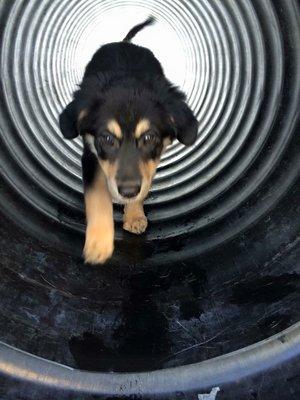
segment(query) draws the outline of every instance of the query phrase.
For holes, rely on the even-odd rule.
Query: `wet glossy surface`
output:
[[[2,304],[0,332],[2,340],[32,353],[72,366],[94,371],[142,371],[180,365],[212,358],[256,342],[277,333],[299,320],[299,238],[295,221],[292,217],[299,207],[291,202],[288,210],[280,206],[254,228],[231,243],[199,259],[153,267],[127,263],[118,266],[88,267],[83,265],[80,259],[73,258],[41,243],[4,222],[1,228],[2,267],[1,272],[1,292]],[[291,198],[296,198],[300,192],[290,191]]]

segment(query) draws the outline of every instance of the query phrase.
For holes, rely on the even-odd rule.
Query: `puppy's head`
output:
[[[138,116],[131,121],[121,120],[113,115],[102,123],[94,138],[94,144],[99,160],[99,162],[106,176],[109,189],[114,199],[121,203],[126,203],[145,198],[150,188],[151,183],[164,148],[170,143],[170,139],[163,132],[159,130],[154,120],[145,116]]]
[[[106,176],[109,189],[113,198],[120,203],[127,203],[145,198],[149,190],[159,162],[161,155],[167,146],[175,138],[187,145],[194,143],[197,133],[198,124],[193,114],[184,101],[181,92],[177,92],[171,87],[171,96],[164,95],[154,88],[125,85],[117,85],[107,89],[89,103],[81,100],[81,106],[78,106],[78,97],[65,109],[60,118],[60,124],[62,131],[68,126],[64,136],[70,138],[71,131],[75,137],[79,133],[83,135],[86,145],[97,155],[102,169]],[[73,126],[68,125],[69,121]]]

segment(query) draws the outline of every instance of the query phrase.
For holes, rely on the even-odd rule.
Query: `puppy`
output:
[[[168,81],[159,62],[150,50],[130,43],[137,32],[155,21],[151,16],[144,22],[132,28],[123,41],[104,45],[96,52],[87,66],[79,90],[74,93],[73,100],[62,112],[59,118],[60,128],[66,140],[82,135],[84,146],[82,158],[82,165],[87,226],[84,253],[85,262],[92,264],[101,264],[111,257],[114,247],[113,202],[124,204],[123,228],[131,233],[140,234],[146,230],[147,222],[143,208],[143,202],[148,193],[161,156],[166,147],[176,138],[185,145],[192,145],[196,139],[198,128],[198,122],[185,101],[185,95]]]

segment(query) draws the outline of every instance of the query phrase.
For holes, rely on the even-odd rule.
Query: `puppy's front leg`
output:
[[[87,152],[83,156],[82,160],[84,184],[84,193],[87,225],[84,252],[85,262],[92,264],[102,264],[112,255],[114,247],[114,234],[113,209],[111,197],[107,187],[105,176],[101,170],[95,155]]]
[[[148,224],[147,219],[144,213],[143,206],[143,202],[141,201],[137,201],[135,202],[129,203],[125,205],[124,210],[123,225],[123,229],[124,229],[132,233],[139,234],[143,233],[146,229]]]

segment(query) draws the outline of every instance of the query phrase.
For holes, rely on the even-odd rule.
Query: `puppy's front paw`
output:
[[[140,216],[130,219],[126,219],[124,220],[123,229],[135,234],[140,234],[144,232],[145,232],[146,229],[148,224],[147,218],[144,216]]]
[[[84,255],[85,263],[94,264],[102,264],[106,262],[112,255],[114,248],[114,244],[113,235],[107,232],[104,232],[103,229],[91,228],[90,230],[88,227],[86,234],[86,239],[83,253]]]

